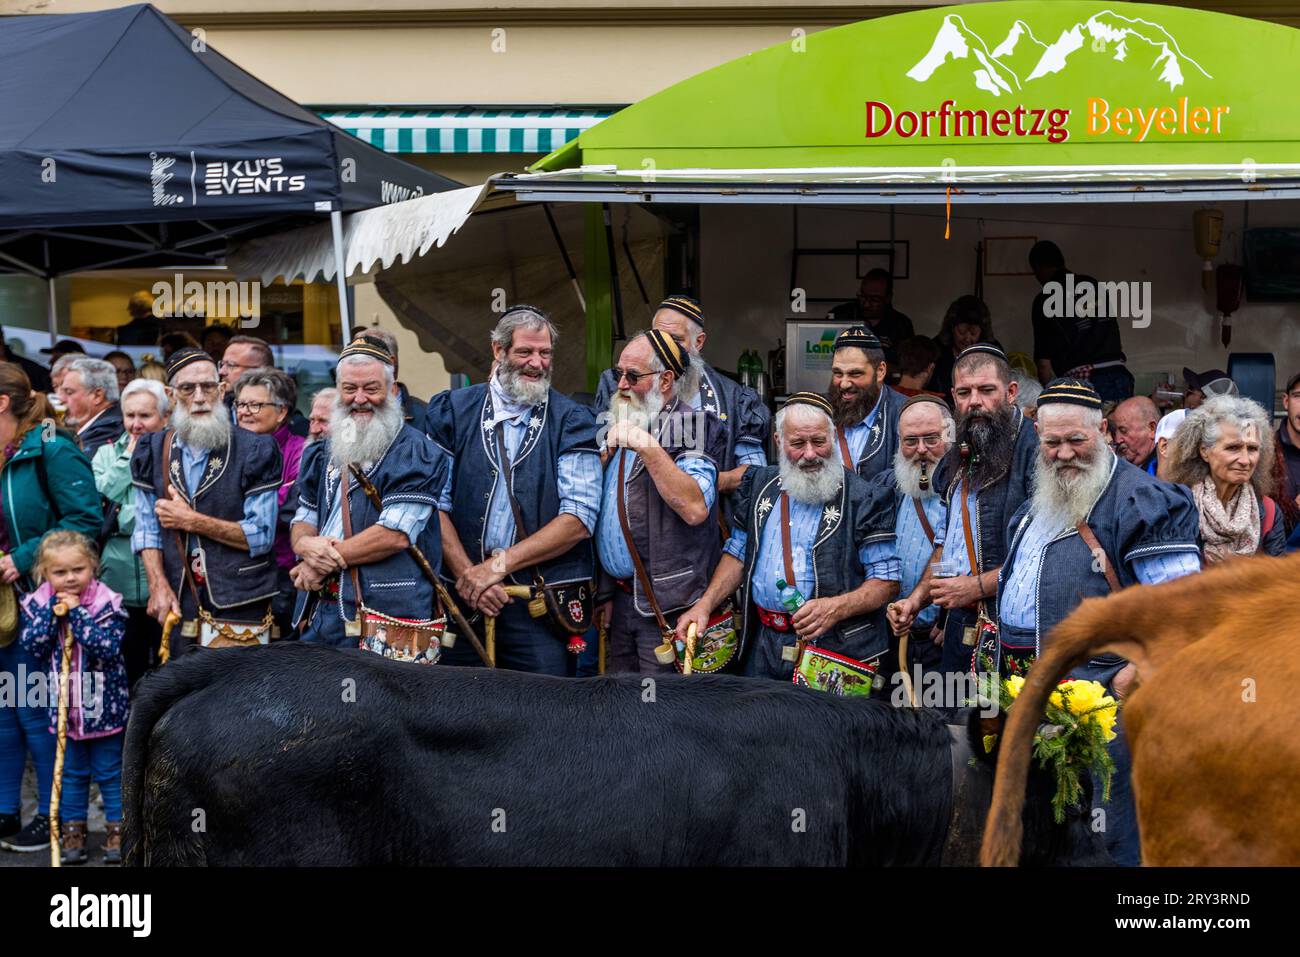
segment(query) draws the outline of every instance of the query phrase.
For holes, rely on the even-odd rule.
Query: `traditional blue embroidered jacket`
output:
[[[384,506],[405,503],[429,506],[434,512],[415,542],[436,573],[440,567],[442,551],[437,509],[438,495],[447,478],[448,463],[445,455],[427,436],[405,423],[381,457],[362,473],[375,485]],[[395,617],[425,620],[436,616],[434,587],[410,553],[404,549],[380,561],[357,566],[363,604],[369,609]],[[333,510],[341,484],[341,473],[333,461],[329,439],[308,447],[297,487],[299,506],[316,511],[319,531]],[[375,507],[358,482],[349,475],[349,505],[352,530],[355,535],[376,524],[382,510]],[[355,617],[355,595],[350,571],[339,574],[339,611],[347,620]],[[300,591],[293,624],[299,623],[307,605],[307,594]]]
[[[173,431],[148,434],[137,445],[131,464],[133,486],[153,493],[160,500],[164,498],[168,481],[194,510],[212,518],[238,522],[244,518],[244,502],[250,495],[279,487],[282,476],[282,459],[275,438],[233,426],[226,448],[211,451],[198,489],[189,489],[182,465],[182,451]],[[240,606],[259,603],[258,609],[244,609],[260,620],[266,609],[259,607],[278,592],[276,565],[272,551],[253,558],[248,552],[193,533],[178,533],[162,528],[163,563],[167,578],[178,599],[184,602],[182,572],[195,548],[203,547],[203,582],[199,590],[210,613],[218,617]],[[171,435],[170,475],[163,476],[163,439]],[[177,549],[178,537],[183,543],[184,555]],[[236,613],[229,616],[238,619],[246,616]]]
[[[430,400],[427,417],[429,438],[454,457],[451,518],[467,555],[476,563],[488,560],[483,541],[488,521],[488,510],[498,483],[503,482],[494,435],[490,427],[495,413],[491,389],[487,383],[440,393]],[[532,534],[556,518],[561,504],[557,481],[557,464],[561,456],[573,452],[597,453],[595,420],[591,411],[552,389],[546,402],[533,408],[524,441],[512,458],[513,486],[526,529],[515,529],[516,542]],[[583,539],[562,554],[541,564],[538,569],[548,585],[591,580],[595,572],[591,539]],[[517,584],[531,583],[531,568],[520,568],[509,579]],[[508,509],[508,499],[501,499]]]
[[[1003,654],[1022,656],[1026,647],[1035,658],[1043,650],[1052,628],[1070,614],[1086,597],[1104,597],[1110,593],[1102,561],[1113,567],[1122,588],[1138,583],[1132,563],[1153,556],[1198,555],[1199,516],[1189,489],[1161,481],[1115,456],[1110,480],[1085,519],[1106,555],[1095,556],[1074,527],[1063,531],[1046,546],[1036,576],[1036,627],[1033,636],[1018,636],[1004,625],[1002,631]],[[999,580],[999,593],[1019,557],[1019,547],[1031,519],[1029,501],[1018,508],[1008,527],[1009,544]],[[1117,654],[1095,658],[1071,672],[1071,677],[1095,680],[1107,685],[1125,663]]]
[[[811,550],[814,579],[813,593],[804,598],[836,597],[860,587],[867,578],[859,555],[864,545],[895,540],[895,513],[893,493],[882,486],[873,486],[847,471],[837,494],[823,507],[821,523]],[[747,533],[744,576],[741,588],[744,608],[741,655],[745,655],[747,640],[758,626],[751,595],[753,574],[764,529],[774,514],[779,523],[781,486],[779,465],[746,470],[737,491],[733,526]],[[883,607],[867,614],[843,620],[816,642],[819,648],[861,660],[873,658],[888,649],[889,636]]]

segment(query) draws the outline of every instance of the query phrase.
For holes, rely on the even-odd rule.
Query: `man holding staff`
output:
[[[466,607],[496,621],[495,665],[509,669],[562,676],[575,674],[579,644],[569,640],[592,626],[594,560],[590,538],[599,514],[600,466],[593,413],[551,388],[552,363],[558,332],[545,314],[532,306],[516,305],[502,314],[491,335],[495,366],[488,383],[441,393],[430,399],[427,417],[428,434],[452,463],[438,501],[444,565]],[[444,663],[473,665],[479,661],[471,648],[458,645],[445,655]],[[574,627],[564,635],[542,591],[546,588]],[[522,600],[512,601],[505,589],[511,588]]]
[[[747,471],[739,490],[732,532],[706,593],[677,620],[677,636],[684,640],[692,623],[701,634],[712,612],[739,588],[743,588],[745,642],[740,656],[745,675],[791,680],[802,644],[814,641],[819,648],[868,663],[878,662],[889,646],[883,608],[898,589],[898,561],[894,551],[894,505],[891,490],[869,485],[838,459],[830,402],[818,394],[798,393],[790,397],[775,419],[780,464]],[[784,603],[779,581],[795,586],[806,602],[792,613]]]
[[[437,616],[434,586],[410,546],[415,545],[435,569],[442,551],[437,522],[431,520],[448,468],[446,457],[424,434],[405,423],[394,380],[392,358],[381,341],[361,337],[344,349],[337,365],[338,396],[331,417],[329,437],[321,442],[319,452],[309,457],[300,476],[298,508],[291,528],[291,541],[299,561],[289,573],[300,593],[295,611],[295,628],[305,624],[301,639],[341,647],[359,647],[376,620],[394,629],[421,628],[427,633]]]

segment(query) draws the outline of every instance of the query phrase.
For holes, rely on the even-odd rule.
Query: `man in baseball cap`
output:
[[[1238,395],[1238,388],[1223,370],[1213,369],[1199,374],[1185,367],[1183,374],[1188,387],[1184,395],[1184,409],[1191,410],[1197,408],[1206,399],[1219,395]]]

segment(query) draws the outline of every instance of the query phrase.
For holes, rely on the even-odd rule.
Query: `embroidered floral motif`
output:
[[[758,522],[762,522],[769,511],[771,510],[773,503],[771,499],[765,497],[758,502],[757,511]]]
[[[829,506],[824,510],[823,519],[826,529],[833,527],[840,520],[840,511],[837,507]]]

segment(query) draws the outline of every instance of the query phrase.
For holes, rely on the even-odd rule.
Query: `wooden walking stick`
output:
[[[598,627],[598,675],[604,675],[606,671],[607,633],[607,629],[603,624]]]
[[[408,547],[407,551],[433,585],[440,601],[451,615],[459,630],[469,641],[485,665],[490,668],[496,667],[482,644],[448,591],[420,549],[412,542]],[[349,470],[375,508],[382,510],[383,506],[382,499],[373,483],[356,464],[350,464]]]
[[[496,622],[496,616],[490,615],[485,615],[484,619],[486,652],[489,665],[495,668]]]
[[[71,628],[67,620],[68,607],[62,602],[57,602],[51,610],[59,621],[62,637],[62,651],[57,719],[57,735],[56,754],[49,810],[51,841],[51,867],[61,867],[61,840],[59,824],[59,807],[61,800],[62,782],[65,759],[67,725],[69,705],[68,685],[71,665],[73,638]]]
[[[181,616],[173,611],[169,611],[165,618],[162,628],[162,637],[159,652],[159,665],[166,664],[170,657],[170,635],[176,624],[181,621]]]

